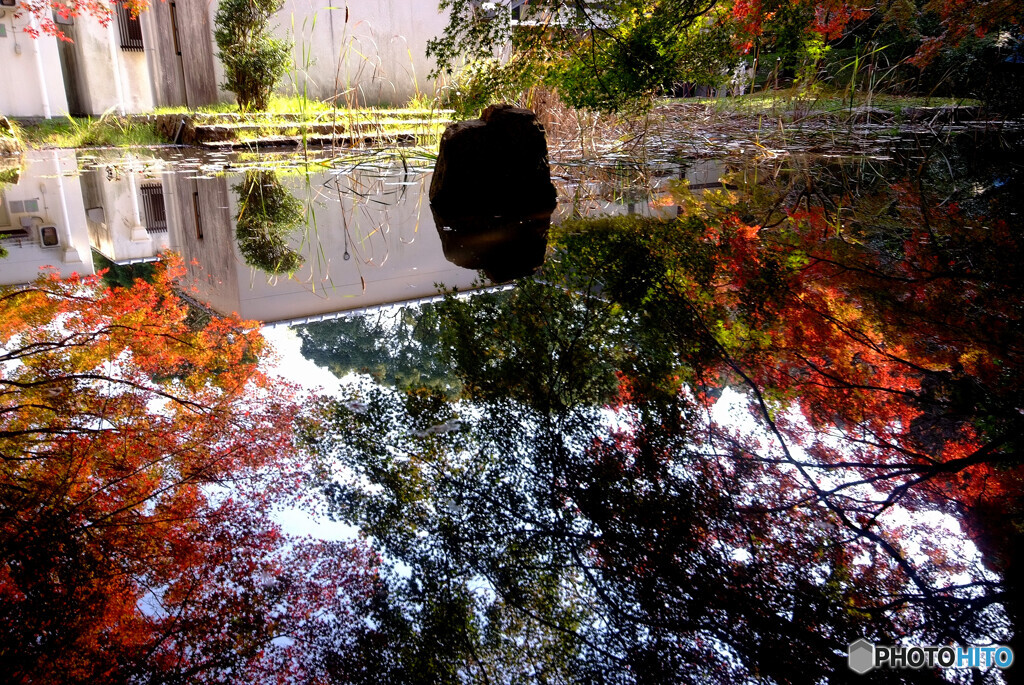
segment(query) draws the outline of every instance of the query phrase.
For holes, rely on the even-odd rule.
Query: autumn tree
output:
[[[599,3],[546,0],[520,6],[522,25],[514,26],[506,3],[497,3],[493,11],[475,0],[441,0],[439,8],[448,12],[449,22],[443,34],[428,43],[428,54],[436,58],[436,73],[450,74],[468,61],[477,65],[476,79],[497,87],[502,80],[527,85],[542,82],[559,90],[560,96],[573,106],[616,111],[652,94],[672,77],[677,50],[685,43],[687,29],[712,9],[716,0],[621,0]],[[512,48],[506,59],[502,54],[509,43]]]
[[[847,526],[877,540],[919,590],[921,603],[991,616],[987,608],[998,602],[1013,621],[1016,647],[1022,615],[1017,536],[1021,520],[1021,417],[1017,392],[1022,359],[1019,343],[1020,313],[1014,305],[1023,286],[1015,265],[1022,247],[1014,218],[1019,210],[1019,178],[999,153],[1004,140],[964,135],[947,146],[927,151],[917,173],[897,182],[878,175],[872,186],[857,188],[833,174],[798,175],[774,209],[758,218],[764,222],[756,241],[768,254],[799,255],[772,322],[767,322],[771,343],[754,345],[742,354],[749,384],[801,408],[799,422],[778,413],[779,402],[763,396],[762,420],[806,453],[801,459],[792,452],[779,457],[804,471],[812,497],[845,512]],[[955,516],[982,554],[988,569],[1002,574],[997,584],[980,574],[962,590],[948,594],[935,585],[935,569],[948,561],[941,549],[931,549],[926,563],[916,566],[902,549],[900,528],[883,526],[893,510],[946,512]],[[810,473],[828,473],[829,488],[820,488]],[[964,191],[972,178],[982,190]]]
[[[374,557],[359,546],[290,537],[272,522],[271,513],[301,490],[301,473],[291,441],[291,423],[298,405],[290,387],[265,375],[260,364],[268,352],[254,323],[216,317],[199,326],[175,291],[174,280],[184,269],[173,256],[157,267],[151,282],[136,281],[130,288],[106,289],[97,277],[42,277],[30,286],[0,290],[0,596],[0,668],[5,682],[243,682],[285,679],[316,680],[327,676],[335,651],[343,647],[374,584]]]
[[[485,3],[475,0],[440,0],[441,9],[448,11],[449,21],[443,34],[428,43],[428,51],[436,60],[438,74],[453,74],[465,67],[459,89],[470,101],[485,105],[487,97],[509,97],[509,92],[541,84],[555,89],[569,105],[613,112],[649,102],[652,96],[672,81],[698,79],[711,86],[726,80],[725,72],[743,59],[751,60],[768,49],[788,76],[796,76],[796,67],[805,66],[805,77],[814,77],[828,48],[856,31],[867,34],[870,43],[890,28],[900,40],[913,42],[909,54],[897,54],[893,62],[912,57],[917,68],[929,65],[939,53],[980,35],[1020,34],[1020,14],[1013,0],[986,2],[946,1],[876,3],[856,0],[616,0],[602,2],[551,0]],[[887,44],[878,42],[871,51]]]
[[[556,680],[733,682],[756,673],[785,683],[793,672],[824,675],[845,669],[841,649],[859,635],[892,636],[896,629],[883,616],[833,611],[836,604],[863,606],[870,591],[898,593],[903,585],[888,569],[872,568],[868,577],[852,562],[866,547],[845,539],[826,510],[811,505],[794,515],[785,500],[794,480],[772,465],[735,470],[730,452],[716,454],[700,442],[701,406],[666,390],[644,398],[637,386],[619,419],[629,424],[613,430],[601,416],[619,395],[615,366],[631,367],[632,352],[609,342],[617,327],[630,325],[597,299],[582,300],[549,286],[526,287],[501,302],[449,302],[454,346],[477,362],[459,367],[473,404],[462,408],[428,392],[404,394],[369,387],[351,401],[328,404],[324,417],[330,428],[312,434],[316,450],[355,469],[353,480],[336,480],[328,487],[339,515],[362,526],[392,556],[412,569],[409,581],[397,581],[391,592],[405,631],[380,629],[362,639],[406,655],[459,655],[447,681],[465,677],[481,682],[544,674]],[[439,607],[462,627],[454,644],[439,642],[433,628]],[[768,506],[782,504],[782,512],[742,511],[751,505]],[[775,482],[770,499],[749,483]],[[805,564],[821,569],[821,576],[807,576]],[[362,478],[375,487],[365,492]]]

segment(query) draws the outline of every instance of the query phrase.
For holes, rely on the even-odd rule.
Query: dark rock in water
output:
[[[456,216],[452,218],[442,217],[435,209],[433,213],[445,257],[449,261],[461,267],[481,271],[491,282],[500,283],[528,276],[543,263],[546,251],[547,233],[550,226],[551,211],[520,217],[484,217]]]
[[[522,216],[552,211],[556,204],[556,191],[551,181],[544,130],[532,111],[500,103],[487,108],[479,119],[456,123],[448,127],[442,137],[429,194],[431,205],[446,216]]]
[[[431,207],[446,259],[459,266],[480,271],[492,282],[505,282],[529,275],[543,263],[552,212],[556,205],[556,190],[551,182],[544,131],[532,111],[503,104],[487,107],[480,119],[452,124],[444,133],[430,189]]]

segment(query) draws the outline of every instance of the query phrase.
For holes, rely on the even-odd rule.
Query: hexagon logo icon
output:
[[[874,668],[874,644],[862,638],[848,645],[848,664],[850,669],[859,674],[864,674]]]

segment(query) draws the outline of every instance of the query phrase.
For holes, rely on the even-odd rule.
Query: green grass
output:
[[[118,147],[134,147],[156,145],[163,143],[156,134],[154,128],[147,123],[136,121],[130,118],[105,115],[97,119],[90,117],[70,117],[15,123],[17,136],[27,148],[43,148]]]
[[[27,148],[140,147],[167,143],[158,137],[153,126],[137,118],[105,116],[99,119],[66,117],[58,119],[12,122],[16,138]],[[304,124],[324,124],[336,119],[340,127],[348,128],[349,124],[372,123],[373,132],[385,134],[408,127],[399,119],[383,118],[381,114],[396,112],[392,110],[321,111],[316,114],[308,112],[305,121],[284,120],[283,116],[286,112],[249,114],[238,122],[256,124],[267,127],[257,133],[248,132],[237,136],[241,140],[266,135],[300,135]],[[428,136],[439,135],[445,126],[439,124],[415,126],[419,131]],[[437,117],[437,112],[405,110],[400,113],[410,117]],[[216,117],[216,112],[206,112]]]
[[[437,124],[420,125],[415,127],[423,139],[423,144],[428,145],[444,131],[445,112],[435,108],[433,101],[421,96],[404,107],[357,108],[335,107],[332,103],[297,97],[273,96],[267,111],[239,115],[235,103],[220,103],[191,110],[185,107],[166,107],[155,110],[154,115],[190,114],[197,124],[234,122],[266,126],[266,130],[255,133],[240,133],[237,139],[244,140],[262,135],[303,135],[305,125],[337,123],[341,127],[351,129],[354,124],[363,125],[370,124],[376,133],[381,134],[409,128],[400,120],[407,118],[438,120]],[[163,144],[169,141],[159,139],[153,125],[145,121],[146,115],[121,117],[107,114],[98,118],[68,116],[46,120],[27,120],[12,123],[14,134],[26,148],[138,147]]]
[[[259,112],[250,112],[242,115],[244,119],[259,122],[266,121],[271,122],[283,115],[303,114],[311,121],[315,120],[320,121],[336,116],[340,119],[352,115],[366,114],[377,115],[384,112],[391,112],[409,115],[423,115],[436,114],[439,109],[433,99],[424,96],[414,97],[406,106],[394,107],[384,106],[351,108],[342,106],[338,107],[331,102],[292,96],[273,95],[267,109]],[[185,106],[163,107],[157,109],[152,113],[156,115],[171,114],[215,115],[232,114],[238,115],[239,111],[236,104],[229,102],[204,106],[191,110]]]
[[[719,110],[754,116],[765,114],[775,116],[794,111],[813,111],[840,114],[845,110],[863,106],[869,106],[887,110],[899,115],[906,108],[928,106],[934,107],[951,105],[966,106],[981,104],[978,100],[916,96],[900,96],[883,93],[873,93],[857,92],[851,101],[848,91],[820,88],[815,92],[807,92],[796,87],[782,90],[768,90],[741,96],[723,97],[707,99]]]

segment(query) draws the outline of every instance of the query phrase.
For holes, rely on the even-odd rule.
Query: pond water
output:
[[[891,644],[1019,644],[1021,544],[1022,353],[1021,169],[1013,137],[964,135],[945,138],[891,138],[868,156],[789,155],[770,158],[724,158],[696,166],[617,160],[612,164],[556,167],[562,211],[549,230],[547,262],[515,288],[298,327],[303,355],[340,377],[369,376],[324,407],[313,449],[335,466],[325,481],[334,514],[357,525],[406,572],[390,586],[401,602],[424,602],[454,613],[468,600],[482,625],[501,634],[464,648],[528,680],[545,667],[622,682],[828,682],[847,672],[847,646],[859,638]],[[518,660],[501,660],[500,639],[517,639]],[[438,617],[423,610],[408,615],[423,630]],[[946,673],[967,682],[969,670]]]
[[[468,660],[489,659],[527,680],[546,668],[620,674],[610,682],[676,682],[697,665],[708,683],[763,677],[786,683],[798,671],[814,683],[846,670],[846,646],[858,638],[926,644],[1011,644],[1021,652],[1024,504],[1021,469],[1024,270],[1021,214],[1024,185],[1019,136],[966,131],[947,136],[889,136],[865,156],[759,153],[689,161],[674,149],[587,162],[555,160],[552,170],[560,201],[549,226],[508,226],[468,237],[437,226],[428,206],[431,159],[386,154],[317,159],[238,155],[33,153],[3,192],[1,283],[25,283],[45,263],[65,274],[144,263],[168,248],[185,256],[184,294],[216,312],[293,327],[305,357],[351,383],[324,400],[303,440],[326,468],[317,476],[335,517],[360,528],[404,573],[387,581],[421,628],[460,611],[494,630],[451,648]],[[510,659],[506,638],[527,657]]]
[[[113,153],[48,151],[28,153],[13,181],[5,186],[0,225],[10,255],[0,267],[0,285],[32,281],[41,266],[52,266],[61,274],[96,272],[93,254],[104,264],[129,265],[155,260],[162,251],[173,250],[184,256],[189,271],[183,289],[217,312],[270,323],[303,321],[386,304],[428,299],[438,293],[437,284],[464,289],[484,286],[477,272],[497,269],[490,277],[503,282],[537,267],[543,259],[545,230],[517,251],[509,242],[518,231],[494,232],[471,241],[435,224],[426,195],[432,171],[431,159],[368,154],[347,159],[311,160],[291,156],[216,154],[189,156],[179,152]],[[651,169],[624,162],[604,168],[569,167],[556,177],[563,199],[554,221],[570,214],[665,213],[669,208],[652,201],[671,179],[685,178],[700,186],[714,184],[725,167],[719,162],[704,161],[697,165],[662,164]],[[42,234],[61,236],[47,246]]]

